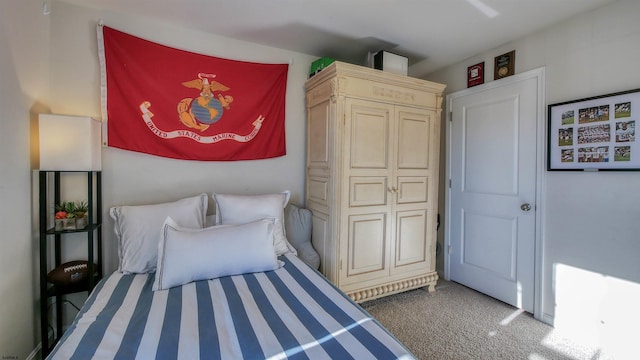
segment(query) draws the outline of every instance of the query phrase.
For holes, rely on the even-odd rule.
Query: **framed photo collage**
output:
[[[610,170],[640,170],[640,145],[636,139],[636,128],[638,117],[640,113],[640,89],[554,104],[548,106],[548,153],[547,170],[578,170],[587,171]]]

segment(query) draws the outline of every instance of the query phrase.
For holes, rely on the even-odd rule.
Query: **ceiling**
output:
[[[178,26],[321,57],[325,56],[352,63],[365,64],[368,53],[383,50],[406,56],[409,60],[409,75],[419,77],[503,44],[572,16],[601,6],[614,0],[318,0],[117,0],[58,0],[78,5],[154,18]]]

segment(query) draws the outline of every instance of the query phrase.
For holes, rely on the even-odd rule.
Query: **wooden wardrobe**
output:
[[[321,258],[320,270],[325,276],[354,300],[360,302],[428,285],[432,292],[438,279],[435,262],[441,106],[444,85],[341,62],[335,62],[306,82],[307,137],[306,206],[313,212],[313,228],[312,241]]]

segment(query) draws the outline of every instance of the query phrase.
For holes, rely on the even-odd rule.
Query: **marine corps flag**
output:
[[[288,64],[264,64],[223,59],[171,48],[130,35],[105,26],[98,25],[98,43],[101,71],[103,119],[107,120],[108,146],[171,158],[179,159],[228,161],[271,158],[285,155],[285,101]]]

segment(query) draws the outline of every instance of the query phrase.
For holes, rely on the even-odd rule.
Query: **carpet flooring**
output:
[[[361,306],[366,310],[412,351],[418,359],[453,359],[457,360],[478,359],[578,360],[608,360],[613,359],[592,345],[578,343],[559,333],[552,327],[537,320],[530,314],[456,283],[440,280],[434,293],[428,293],[425,288],[410,291],[362,303]]]

